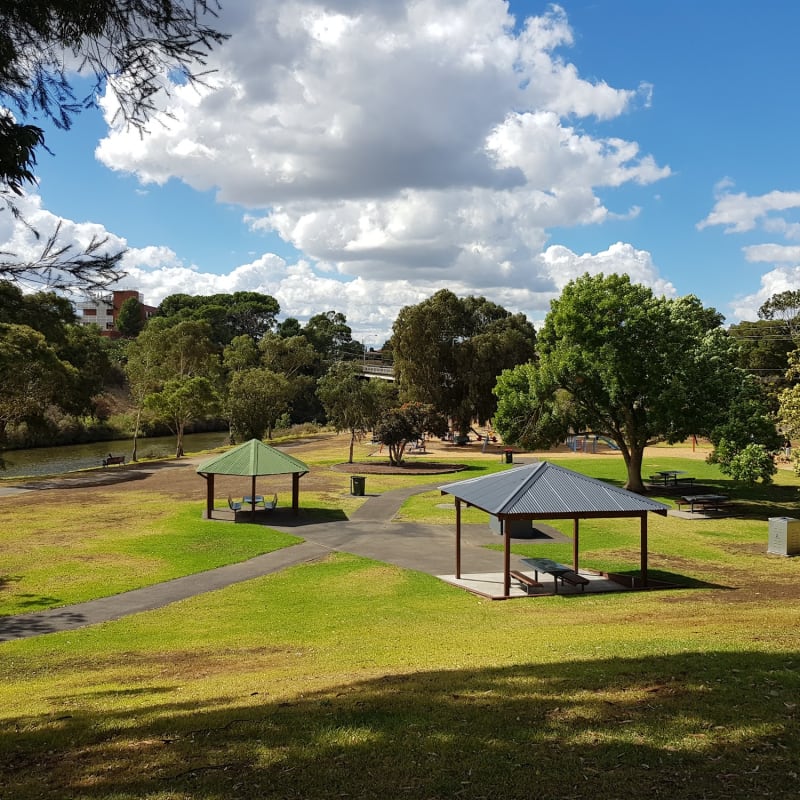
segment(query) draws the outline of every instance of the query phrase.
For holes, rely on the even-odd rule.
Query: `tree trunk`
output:
[[[137,455],[137,448],[138,436],[140,427],[141,409],[140,405],[137,409],[135,425],[133,437],[133,445],[131,459],[134,463],[138,460]]]
[[[180,424],[177,428],[176,458],[180,458],[184,456],[183,442],[184,426]]]
[[[644,446],[632,446],[628,452],[625,460],[627,471],[627,481],[623,488],[639,494],[645,494],[646,490],[643,483],[641,475],[644,450]],[[623,457],[627,453],[623,451]]]
[[[351,436],[349,448],[349,459],[348,463],[352,464],[353,462],[354,444],[356,436],[356,432],[355,429],[351,429]]]

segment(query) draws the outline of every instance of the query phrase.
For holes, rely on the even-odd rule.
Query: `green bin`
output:
[[[513,463],[513,450],[509,449],[504,449],[504,459],[506,464],[510,464]]]
[[[365,484],[366,478],[363,476],[352,475],[351,478],[351,495],[358,496],[365,496]]]

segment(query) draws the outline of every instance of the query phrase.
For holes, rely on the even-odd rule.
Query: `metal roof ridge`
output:
[[[520,483],[519,487],[515,487],[505,500],[500,504],[501,514],[509,507],[513,507],[520,497],[527,493],[530,489],[546,471],[544,468],[551,465],[545,461],[538,461],[531,464],[522,465],[516,468],[502,473],[497,473],[505,476],[517,470],[524,471],[530,471],[530,475]]]

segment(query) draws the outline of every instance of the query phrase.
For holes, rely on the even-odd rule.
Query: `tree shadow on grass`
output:
[[[800,653],[714,652],[624,659],[566,660],[552,664],[522,663],[507,667],[424,671],[379,677],[302,693],[290,700],[271,700],[257,680],[258,653],[242,652],[253,661],[253,690],[202,704],[182,697],[192,681],[182,681],[180,693],[157,679],[169,665],[144,662],[140,690],[123,711],[92,711],[91,678],[70,697],[59,697],[62,715],[7,716],[0,727],[0,781],[15,800],[69,796],[84,799],[182,796],[203,800],[226,798],[526,798],[642,796],[683,800],[747,797],[796,798],[800,759],[797,699],[800,692]],[[202,654],[170,654],[170,658],[196,659],[200,675],[204,667]]]

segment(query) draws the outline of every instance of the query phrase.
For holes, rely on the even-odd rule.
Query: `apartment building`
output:
[[[156,307],[145,305],[143,295],[135,290],[116,290],[111,292],[93,294],[77,305],[77,313],[79,321],[83,324],[96,324],[100,329],[102,335],[114,338],[120,335],[116,329],[116,323],[121,306],[127,299],[134,298],[140,302],[144,322],[157,311]]]

